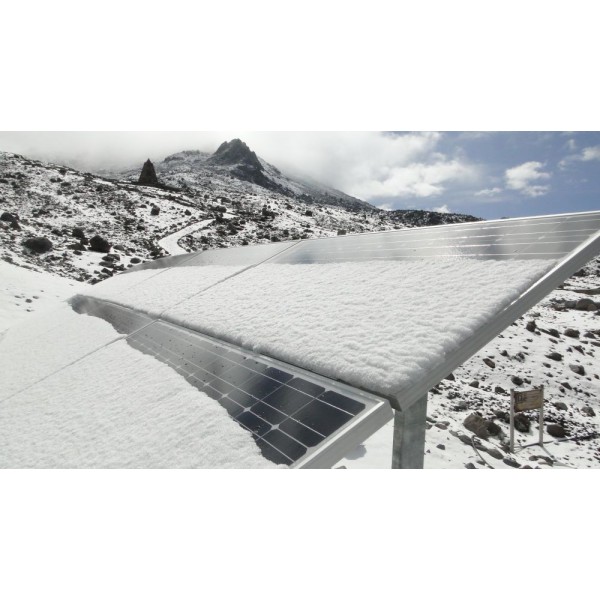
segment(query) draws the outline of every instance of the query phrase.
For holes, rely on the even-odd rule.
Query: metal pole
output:
[[[515,390],[511,389],[510,410],[510,442],[509,449],[511,454],[514,453],[514,391]]]
[[[424,464],[425,426],[427,407],[427,394],[406,409],[394,411],[394,429],[392,463],[392,469],[422,469]]]
[[[539,445],[543,447],[543,429],[544,417],[543,419],[544,411],[544,401],[545,403],[544,394],[544,387],[542,384],[541,388],[542,392],[542,402],[541,406],[539,410]]]

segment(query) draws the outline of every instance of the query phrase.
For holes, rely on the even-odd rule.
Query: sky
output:
[[[215,131],[211,132],[0,132],[0,150],[20,153],[33,158],[55,162],[90,171],[106,169],[117,170],[140,166],[146,158],[159,162],[171,153],[193,149],[214,152],[220,143],[237,137],[243,140],[261,157],[285,172],[302,173],[381,208],[390,210],[411,208],[471,214],[483,218],[513,217],[600,209],[600,132],[272,132]]]

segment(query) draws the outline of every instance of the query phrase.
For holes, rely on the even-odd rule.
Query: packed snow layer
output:
[[[42,380],[58,370],[64,368],[88,354],[121,337],[112,326],[100,319],[75,313],[69,305],[63,304],[57,309],[34,316],[22,323],[8,329],[4,335],[0,334],[0,411],[2,400]]]
[[[0,332],[34,314],[55,307],[64,299],[69,297],[78,292],[82,293],[90,286],[75,281],[45,272],[38,272],[11,264],[0,260]]]
[[[235,423],[218,403],[194,388],[172,369],[149,356],[132,349],[124,340],[119,340],[86,357],[71,368],[64,369],[22,392],[0,402],[0,468],[7,468],[257,468],[273,466],[260,453],[250,434]],[[90,325],[89,321],[103,321],[78,315],[75,319],[87,321],[82,330]],[[43,359],[50,359],[47,351]],[[60,346],[53,349],[60,353]]]
[[[264,264],[240,274],[165,312],[165,318],[189,327],[336,379],[384,394],[397,394],[440,363],[480,326],[515,299],[555,263],[548,260],[513,260],[499,261],[466,259],[441,261],[424,259],[419,261],[383,261],[335,264]],[[186,277],[187,268],[173,269],[173,279]]]
[[[86,293],[87,296],[110,301],[145,312],[153,316],[158,316],[166,309],[172,307],[215,284],[233,275],[246,267],[242,266],[225,266],[210,265],[204,266],[141,270],[117,276],[105,282],[98,284]]]

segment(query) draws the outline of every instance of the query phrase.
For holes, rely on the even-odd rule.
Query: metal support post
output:
[[[427,408],[427,394],[406,409],[400,410],[394,410],[394,430],[392,464],[392,469],[422,469],[424,464],[425,428]]]

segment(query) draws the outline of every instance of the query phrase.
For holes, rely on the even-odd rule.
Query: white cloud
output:
[[[584,148],[579,158],[579,160],[583,161],[600,160],[600,146],[595,146],[589,147]]]
[[[488,188],[480,190],[479,191],[474,193],[475,196],[479,196],[488,197],[494,196],[502,192],[503,190],[502,188],[498,187],[494,187],[492,188]]]
[[[432,210],[435,212],[443,213],[445,214],[449,214],[451,211],[446,203],[443,205],[439,207],[434,207]]]
[[[536,197],[546,194],[550,188],[548,185],[541,185],[533,182],[545,181],[550,178],[551,174],[540,170],[545,166],[537,161],[529,161],[505,171],[506,187],[509,189],[515,190],[526,196]]]

